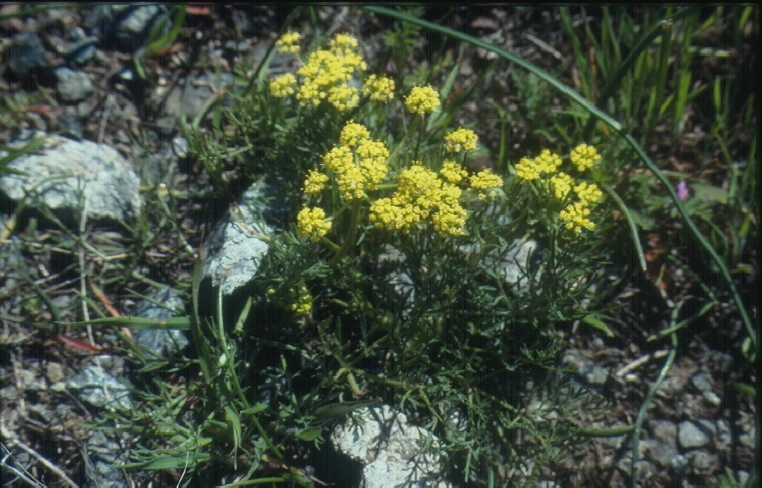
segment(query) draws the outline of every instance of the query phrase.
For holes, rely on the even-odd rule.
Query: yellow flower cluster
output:
[[[393,100],[395,85],[393,80],[386,76],[378,76],[374,74],[369,76],[365,81],[363,89],[363,94],[370,97],[371,101],[382,102]]]
[[[580,233],[584,229],[591,230],[596,226],[587,217],[591,213],[589,206],[581,202],[575,202],[568,205],[565,209],[560,212],[560,219],[565,222],[565,227],[570,230],[572,230],[576,233]]]
[[[310,196],[316,196],[324,189],[325,185],[329,180],[328,176],[318,171],[310,170],[305,181],[303,189],[305,193]]]
[[[527,181],[536,180],[553,173],[560,167],[562,160],[557,154],[553,153],[546,149],[542,151],[541,155],[534,159],[522,158],[515,168],[517,177],[522,180]]]
[[[570,155],[570,159],[573,165],[575,165],[580,172],[590,168],[602,158],[593,147],[586,144],[581,144],[571,151]]]
[[[298,32],[289,31],[282,36],[277,40],[275,44],[278,49],[278,52],[283,53],[288,53],[299,54],[299,46],[298,44],[302,36]]]
[[[452,153],[458,153],[462,151],[468,151],[473,150],[476,148],[478,137],[471,129],[460,128],[455,131],[445,136],[445,151]]]
[[[297,215],[297,229],[300,236],[309,238],[309,241],[316,242],[330,230],[331,226],[331,222],[326,219],[324,209],[317,207],[310,208],[305,206]]]
[[[328,43],[328,49],[319,49],[310,54],[296,73],[302,78],[297,88],[297,79],[290,73],[274,78],[270,83],[270,92],[274,97],[281,98],[296,94],[296,98],[302,106],[311,105],[315,108],[325,100],[341,112],[345,112],[357,106],[360,101],[360,90],[349,83],[356,70],[365,70],[367,66],[359,51],[357,39],[347,34],[338,34]],[[283,35],[276,43],[280,52],[299,52],[299,34],[291,32]]]
[[[295,88],[297,81],[293,74],[287,73],[271,80],[269,84],[269,89],[272,96],[278,98],[283,98],[292,95],[296,92]]]
[[[470,184],[472,189],[477,191],[479,199],[483,200],[489,196],[490,197],[495,196],[495,191],[493,191],[503,187],[503,181],[501,177],[492,173],[491,169],[488,168],[470,177]]]
[[[388,162],[389,152],[384,143],[370,139],[370,134],[367,128],[350,120],[342,130],[339,139],[340,143],[323,156],[323,164],[335,177],[335,181],[342,196],[346,201],[350,201],[365,197],[367,191],[372,191],[385,178],[388,171]],[[305,181],[304,190],[306,194],[314,196],[320,193],[329,179],[328,175],[312,170]]]
[[[586,182],[581,182],[579,185],[575,186],[574,190],[577,196],[581,201],[586,203],[590,205],[596,203],[602,199],[603,193],[598,189],[597,185],[593,184],[589,184]]]
[[[443,166],[439,173],[450,183],[455,184],[461,181],[468,176],[467,171],[458,163],[454,161],[445,160]]]
[[[449,182],[438,178],[437,174],[415,162],[411,167],[401,171],[398,177],[398,188],[392,197],[378,199],[371,205],[369,219],[379,229],[398,230],[407,233],[419,224],[428,221],[439,235],[462,235],[465,224],[466,212],[459,203],[462,192],[460,188]]]
[[[417,86],[412,89],[410,94],[405,99],[405,104],[410,112],[416,114],[423,114],[433,112],[436,108],[440,106],[440,101],[439,94],[429,85],[422,87]]]
[[[560,172],[550,177],[550,183],[553,190],[554,195],[557,200],[561,201],[567,196],[569,192],[572,188],[574,181],[571,176],[563,172]]]
[[[299,288],[299,292],[295,302],[290,305],[290,310],[300,315],[305,315],[309,314],[312,309],[313,302],[313,298],[306,286],[302,286]],[[290,294],[295,294],[295,291]]]
[[[557,171],[562,162],[559,156],[547,150],[543,150],[540,156],[533,159],[527,158],[522,158],[515,168],[517,177],[521,182],[528,182],[536,180],[547,180],[547,186],[541,185],[557,201],[566,203],[565,208],[560,211],[559,215],[566,228],[576,233],[580,233],[583,229],[592,230],[596,225],[587,218],[591,212],[591,207],[601,200],[603,195],[595,184],[584,182],[577,184],[573,177],[566,173]],[[590,168],[601,158],[592,146],[581,144],[570,153],[570,161],[580,172]],[[569,201],[570,197],[576,197],[576,201]]]

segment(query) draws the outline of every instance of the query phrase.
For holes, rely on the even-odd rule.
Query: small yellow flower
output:
[[[439,94],[429,85],[422,87],[417,86],[412,89],[410,95],[405,98],[405,104],[410,112],[416,114],[423,114],[433,112],[436,108],[440,106],[440,101]]]
[[[337,34],[329,44],[329,49],[320,49],[311,53],[305,62],[297,71],[302,78],[296,97],[301,106],[311,105],[316,108],[326,99],[340,111],[346,111],[356,106],[359,101],[359,90],[348,84],[356,70],[365,70],[367,66],[359,52],[357,40],[351,36],[344,34]]]
[[[589,205],[594,204],[601,200],[603,196],[603,192],[593,183],[582,182],[576,186],[575,186],[574,190],[577,195],[581,201]]]
[[[297,229],[300,236],[309,238],[309,241],[316,242],[328,232],[331,228],[331,222],[325,219],[325,213],[323,209],[318,207],[309,208],[305,207],[297,214]]]
[[[339,142],[342,146],[353,147],[359,145],[362,140],[366,140],[370,138],[370,134],[368,130],[365,126],[355,123],[352,119],[345,124],[345,125],[340,134]]]
[[[468,151],[473,150],[476,148],[478,137],[471,129],[460,128],[455,131],[445,136],[445,150],[448,152],[458,153],[462,151]]]
[[[562,163],[560,156],[546,149],[541,152],[541,154],[534,161],[538,166],[541,172],[543,172],[549,175],[553,174],[560,167]]]
[[[526,181],[531,181],[551,176],[558,168],[562,162],[560,157],[546,149],[538,157],[533,159],[527,158],[522,158],[515,168],[517,177],[521,180]]]
[[[565,227],[569,230],[571,230],[576,233],[581,233],[582,229],[592,230],[596,225],[587,218],[590,214],[590,208],[583,202],[576,202],[568,205],[565,209],[560,212],[560,219],[565,222]]]
[[[392,100],[394,95],[395,84],[393,80],[386,76],[378,76],[374,74],[369,76],[365,81],[363,89],[363,94],[370,97],[371,101],[383,102]]]
[[[279,53],[291,53],[295,54],[299,53],[299,46],[298,44],[302,36],[297,32],[289,31],[279,38],[275,43]]]
[[[467,171],[457,162],[447,160],[449,161],[444,161],[443,166],[439,173],[443,177],[450,183],[454,184],[459,182],[468,176]]]
[[[278,77],[277,77],[270,81],[269,89],[272,96],[278,98],[283,98],[294,94],[297,81],[293,74],[287,73]]]
[[[471,188],[478,191],[478,198],[483,200],[488,196],[494,196],[496,189],[502,188],[503,184],[503,180],[500,176],[493,174],[491,169],[488,168],[470,177]]]
[[[531,181],[539,179],[540,175],[540,171],[538,167],[533,160],[525,157],[518,162],[515,167],[516,175],[520,180],[527,181]]]
[[[578,171],[582,172],[590,168],[602,158],[597,152],[595,148],[586,144],[579,144],[570,154],[570,161],[577,167]]]
[[[569,175],[563,172],[559,172],[550,178],[550,183],[553,189],[554,195],[557,200],[563,200],[567,196],[571,189],[574,181]]]
[[[343,198],[347,201],[351,201],[365,197],[365,179],[362,170],[353,163],[341,169],[343,170],[337,173],[336,183]]]
[[[359,46],[358,40],[353,36],[349,34],[341,33],[337,33],[331,40],[328,47],[337,52],[346,51],[352,51]]]
[[[330,180],[328,176],[318,171],[310,170],[305,181],[303,189],[306,195],[312,196],[316,196],[322,191],[326,183]]]
[[[311,294],[307,291],[306,287],[301,287],[299,295],[296,302],[291,304],[289,308],[294,312],[299,315],[306,315],[310,313],[312,309],[313,302],[313,298]]]
[[[336,146],[323,156],[323,164],[333,172],[339,174],[345,171],[349,167],[354,165],[354,157],[350,149],[345,146]]]
[[[344,83],[331,87],[328,91],[328,101],[340,112],[345,112],[357,106],[359,102],[359,98],[358,89]]]

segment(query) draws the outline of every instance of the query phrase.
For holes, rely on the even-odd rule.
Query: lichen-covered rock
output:
[[[3,175],[0,179],[0,189],[10,198],[17,201],[29,196],[28,204],[33,205],[38,197],[40,203],[52,209],[79,209],[83,206],[89,218],[107,218],[120,221],[141,214],[141,201],[139,191],[139,179],[132,167],[116,150],[107,145],[88,141],[77,141],[58,136],[46,136],[37,133],[36,137],[45,136],[45,144],[33,153],[22,155],[10,162],[9,168],[20,173]]]
[[[338,425],[331,435],[331,439],[337,451],[341,452],[364,465],[363,476],[360,486],[366,488],[427,487],[448,487],[450,483],[444,482],[442,474],[443,468],[441,452],[436,448],[439,444],[438,438],[424,429],[408,423],[406,415],[386,405],[379,407],[367,407],[357,410],[342,424]]]
[[[265,236],[273,234],[274,229],[261,219],[263,199],[268,191],[264,182],[258,180],[243,195],[239,202],[224,219],[218,222],[204,244],[205,253],[203,267],[203,276],[211,278],[213,287],[221,286],[224,295],[231,295],[236,289],[249,283],[255,275],[262,259],[269,249]]]

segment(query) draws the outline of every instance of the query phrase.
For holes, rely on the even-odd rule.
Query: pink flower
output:
[[[685,181],[682,180],[678,183],[677,188],[677,195],[680,201],[683,201],[688,196],[689,190]]]

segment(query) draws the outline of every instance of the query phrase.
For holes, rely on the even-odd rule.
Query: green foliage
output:
[[[443,138],[464,97],[421,115],[409,114],[412,91],[434,73],[442,73],[441,99],[448,96],[458,72],[457,62],[445,60],[429,69],[402,74],[392,101],[380,103],[365,96],[347,110],[320,102],[276,95],[266,78],[248,80],[252,89],[235,94],[237,103],[228,108],[219,107],[209,129],[186,125],[186,137],[219,186],[225,186],[225,171],[238,167],[282,186],[285,204],[293,211],[320,209],[324,217],[312,217],[269,238],[271,249],[261,265],[247,312],[268,316],[277,326],[252,330],[241,317],[231,331],[221,305],[214,320],[198,316],[190,321],[206,386],[202,418],[213,419],[218,432],[201,448],[202,430],[180,442],[202,453],[228,446],[232,467],[248,477],[263,471],[251,460],[274,457],[285,463],[323,442],[327,423],[362,405],[383,401],[397,406],[439,436],[457,474],[465,480],[477,479],[482,467],[493,474],[503,462],[521,463],[534,456],[534,467],[563,455],[561,447],[578,428],[561,420],[549,423],[525,413],[531,398],[521,394],[530,378],[556,389],[547,379],[563,346],[555,327],[589,314],[581,303],[595,266],[596,236],[567,230],[556,209],[547,208],[547,187],[511,183],[509,190],[487,172],[472,174],[460,183],[438,175],[448,157],[460,168],[473,152],[449,153]],[[381,219],[393,217],[375,205],[393,196],[400,213],[431,202],[417,201],[402,182],[403,175],[416,173],[414,185],[437,181],[427,198],[433,202],[449,191],[458,196],[447,205],[433,206],[422,220],[394,220],[384,228]],[[360,154],[367,143],[389,148],[378,180],[361,179],[342,165],[331,166],[330,152],[345,145]],[[543,251],[515,264],[522,269],[518,283],[507,283],[499,264],[511,260],[519,241],[527,233],[542,242]],[[417,30],[402,25],[385,37],[393,58],[408,55]],[[249,412],[257,389],[269,398],[269,407],[250,417],[264,431],[239,421],[242,412]],[[568,394],[549,399],[559,419],[574,414]],[[178,464],[184,455],[177,448],[140,466]],[[369,132],[355,143],[338,142],[350,136],[348,120],[363,124]],[[463,222],[435,225],[437,220],[463,204]],[[319,189],[303,194],[308,171],[323,174]],[[234,458],[240,451],[249,461],[236,468]],[[515,444],[519,431],[535,441]],[[361,72],[358,83],[371,83]]]
[[[479,149],[450,153],[444,140],[452,134],[451,122],[470,93],[451,97],[461,58],[440,56],[417,68],[405,68],[424,22],[399,15],[401,21],[383,40],[395,69],[392,99],[379,102],[364,91],[373,72],[355,61],[346,80],[325,82],[323,97],[298,91],[318,79],[299,71],[291,84],[273,67],[274,47],[255,70],[240,69],[232,106],[210,105],[208,112],[183,127],[192,151],[205,166],[219,194],[237,177],[261,177],[278,187],[288,211],[287,224],[268,240],[270,247],[240,316],[230,317],[219,296],[214,316],[199,315],[200,266],[193,277],[191,317],[160,325],[191,329],[196,356],[182,367],[190,374],[181,393],[158,375],[147,389],[159,392],[142,397],[147,408],[170,420],[164,425],[152,416],[137,415],[128,423],[144,440],[127,467],[186,471],[185,482],[218,483],[213,466],[221,466],[234,485],[265,482],[311,484],[297,463],[322,446],[330,426],[364,405],[391,404],[439,437],[454,480],[476,484],[536,484],[542,467],[561,461],[579,435],[595,435],[574,419],[602,404],[588,392],[558,379],[558,356],[566,346],[559,329],[576,319],[609,336],[613,334],[596,309],[596,272],[606,255],[605,240],[610,204],[585,207],[570,219],[573,190],[556,197],[555,168],[534,179],[505,159],[505,130],[497,169],[503,180],[480,192],[477,176],[463,169]],[[702,51],[690,42],[700,20],[688,10],[674,12],[669,22],[651,12],[636,20],[627,10],[603,8],[600,37],[586,15],[579,34],[567,10],[562,15],[581,76],[579,88],[587,100],[551,76],[493,46],[487,46],[530,72],[512,79],[525,93],[522,109],[528,123],[561,154],[582,142],[596,142],[605,157],[579,181],[598,183],[626,217],[636,243],[638,229],[656,226],[664,215],[683,218],[721,268],[725,265],[713,249],[740,251],[713,222],[715,208],[733,205],[747,212],[734,222],[733,239],[743,239],[755,223],[746,195],[756,187],[753,165],[735,167],[729,190],[689,180],[692,193],[684,203],[671,188],[658,187],[670,181],[624,128],[632,129],[642,143],[650,140],[665,121],[676,133],[683,130],[674,116],[701,93],[686,75],[673,71],[672,48],[679,47],[681,67]],[[670,327],[648,340],[671,339],[668,358],[640,410],[636,424],[614,433],[632,432],[633,460],[638,460],[640,428],[649,405],[677,354],[677,332],[708,312],[717,300],[712,299],[690,318],[676,320],[689,295],[674,308]],[[433,85],[444,105],[414,115],[404,99],[426,82]],[[559,89],[578,107],[549,113],[549,86]],[[726,105],[730,90],[718,81],[713,88],[715,107]],[[449,158],[459,165],[466,178],[451,182],[444,172]],[[297,54],[301,66],[310,66],[313,53],[335,39],[318,40],[309,53]],[[362,152],[370,147],[387,150],[375,167]],[[508,281],[501,266],[513,260],[520,278]],[[516,263],[520,245],[532,238],[538,245]],[[690,217],[715,228],[706,240]],[[728,119],[719,114],[715,134],[723,139]],[[369,132],[361,137],[347,133],[351,121]],[[652,173],[633,169],[633,150]],[[756,337],[750,329],[744,353],[753,354]],[[347,162],[330,154],[343,148],[350,154]],[[485,48],[483,42],[461,35],[460,40]],[[581,46],[595,46],[593,63]],[[333,101],[334,89],[350,94]],[[621,125],[601,110],[623,117]],[[618,182],[622,171],[631,171],[626,182]],[[287,51],[300,41],[279,44]],[[596,117],[610,127],[596,127]]]

